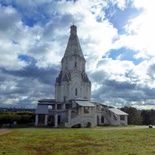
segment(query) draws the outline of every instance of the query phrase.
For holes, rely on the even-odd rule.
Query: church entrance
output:
[[[45,124],[45,115],[43,114],[39,114],[38,117],[38,125],[42,126],[43,125]]]
[[[101,123],[104,123],[104,116],[102,116],[101,119]]]
[[[91,123],[89,122],[87,122],[87,126],[88,128],[91,127]]]
[[[48,126],[54,126],[54,116],[52,115],[51,114],[48,118]]]

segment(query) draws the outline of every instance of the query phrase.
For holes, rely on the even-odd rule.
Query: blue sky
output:
[[[92,100],[97,101],[106,105],[117,107],[132,106],[142,109],[148,109],[155,108],[155,58],[155,46],[154,42],[155,28],[154,8],[151,0],[138,0],[71,0],[67,1],[63,0],[29,0],[25,1],[19,0],[0,0],[0,77],[0,105],[6,107],[25,107],[29,108],[36,107],[37,101],[44,98],[54,98],[54,88],[55,80],[60,70],[60,63],[67,45],[70,29],[74,18],[74,23],[78,29],[78,35],[83,52],[87,61],[86,67],[88,76],[92,83]]]

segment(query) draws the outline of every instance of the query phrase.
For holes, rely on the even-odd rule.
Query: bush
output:
[[[0,112],[0,126],[2,129],[3,124],[10,124],[10,128],[11,126],[11,124],[15,121],[19,124],[33,123],[34,122],[34,118],[35,114],[32,112],[28,112],[22,111],[24,112]]]

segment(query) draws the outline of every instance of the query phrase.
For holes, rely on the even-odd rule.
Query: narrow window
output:
[[[120,118],[120,120],[124,121],[125,120],[125,116],[123,115],[121,115]]]
[[[77,62],[75,62],[74,67],[77,67]]]
[[[66,96],[64,96],[64,103],[66,100]]]
[[[75,90],[75,94],[77,97],[77,87]]]

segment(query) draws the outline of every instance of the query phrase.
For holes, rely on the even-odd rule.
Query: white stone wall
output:
[[[56,83],[55,90],[55,95],[56,101],[64,102],[62,101],[64,101],[64,97],[66,98],[66,102],[67,101],[74,98],[84,98],[89,100],[90,102],[91,96],[91,85],[89,83],[83,82],[82,83],[81,74],[79,71],[72,71],[71,73],[70,71],[71,77],[71,81],[67,82],[62,82],[61,85],[57,85]],[[76,94],[76,90],[77,88],[77,92]]]
[[[65,52],[64,56],[61,61],[61,71],[58,79],[60,80],[56,83],[55,90],[55,97],[56,101],[61,102],[63,102],[65,97],[66,101],[76,98],[84,98],[89,100],[90,102],[91,96],[91,85],[88,79],[84,79],[83,76],[85,76],[85,65],[86,61],[83,55],[78,38],[77,33],[77,29],[75,25],[72,25],[71,28],[70,35],[67,46]],[[65,77],[65,79],[62,78]],[[66,79],[67,76],[67,81]]]
[[[62,70],[68,69],[66,70],[72,71],[76,69],[77,70],[83,72],[81,71],[85,71],[85,62],[86,62],[84,58],[77,55],[71,55],[73,56],[64,57],[62,60]]]

